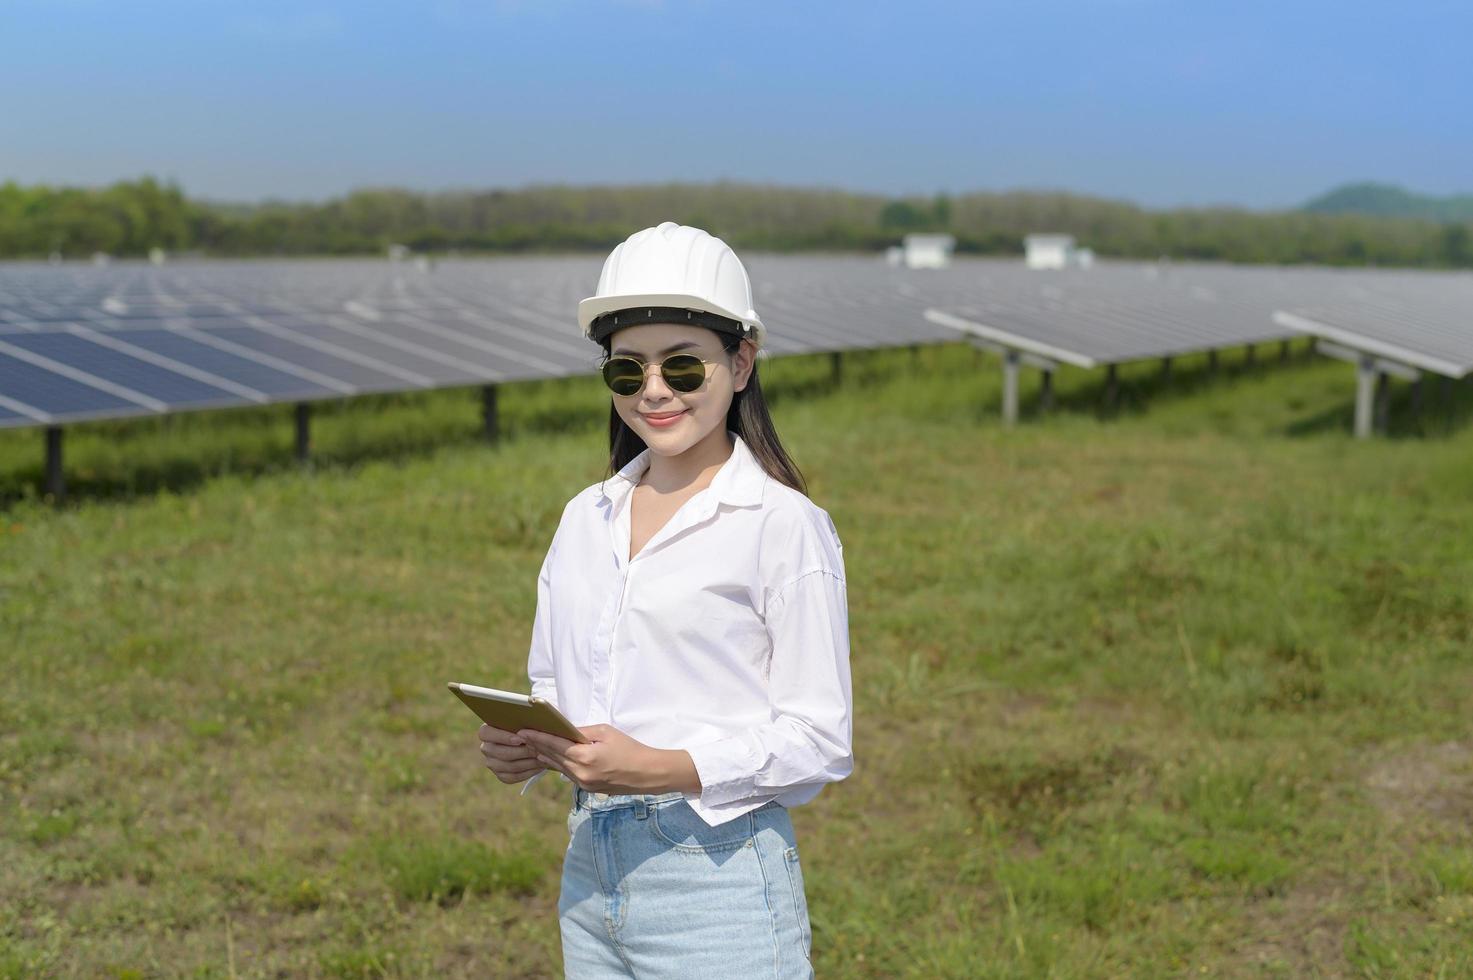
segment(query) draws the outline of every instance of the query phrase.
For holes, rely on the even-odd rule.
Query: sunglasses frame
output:
[[[710,376],[706,366],[720,363],[713,360],[705,360],[690,352],[677,352],[667,356],[658,362],[662,379],[671,390],[681,394],[685,394],[699,390],[706,382]],[[616,395],[631,397],[639,395],[648,382],[650,362],[645,362],[631,355],[616,355],[607,358],[600,366],[600,373],[607,387]],[[623,393],[614,389],[605,371],[608,365],[618,361],[629,361],[639,365],[641,369],[641,378],[639,386],[633,392]],[[677,358],[691,358],[702,366],[702,371],[699,384],[689,389],[682,389],[675,384],[665,370],[666,363]]]

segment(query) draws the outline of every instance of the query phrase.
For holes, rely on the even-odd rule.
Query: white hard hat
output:
[[[752,306],[752,292],[747,272],[733,250],[723,241],[701,229],[668,221],[635,233],[612,250],[604,264],[595,295],[578,303],[578,322],[585,336],[599,342],[617,327],[650,322],[690,322],[752,340],[760,348],[766,331]]]

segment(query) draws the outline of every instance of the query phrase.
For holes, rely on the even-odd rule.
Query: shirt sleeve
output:
[[[700,804],[709,808],[763,794],[771,796],[797,786],[820,784],[842,779],[852,771],[852,709],[846,583],[841,571],[826,567],[803,572],[786,584],[767,601],[766,623],[771,639],[769,694],[772,720],[708,743],[687,748],[701,781]]]
[[[559,536],[555,533],[539,572],[537,583],[537,600],[528,658],[528,673],[532,695],[548,700],[557,706],[558,701],[555,672],[552,658],[551,635],[550,571]],[[543,769],[532,775],[523,785],[519,795],[524,795],[532,785],[551,770]],[[569,778],[559,771],[558,775],[567,783]]]
[[[558,707],[558,700],[551,639],[550,571],[557,544],[556,533],[541,566],[537,582],[537,601],[529,650],[527,671],[531,685],[531,694],[549,701]]]

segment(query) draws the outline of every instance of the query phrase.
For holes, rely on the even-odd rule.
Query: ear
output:
[[[749,339],[743,339],[738,348],[732,355],[733,361],[734,391],[742,391],[747,385],[755,362],[757,350],[756,346]]]

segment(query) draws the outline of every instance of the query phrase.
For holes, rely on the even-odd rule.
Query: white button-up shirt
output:
[[[567,503],[538,578],[538,599],[528,662],[532,693],[552,701],[576,725],[608,724],[655,748],[688,750],[703,785],[699,794],[685,794],[694,811],[713,826],[777,799],[785,807],[808,802],[828,783],[851,772],[852,702],[843,549],[830,516],[801,493],[769,477],[739,435],[729,431],[734,447],[707,487],[691,496],[631,561],[630,495],[650,461],[645,449],[613,477],[585,488]]]

